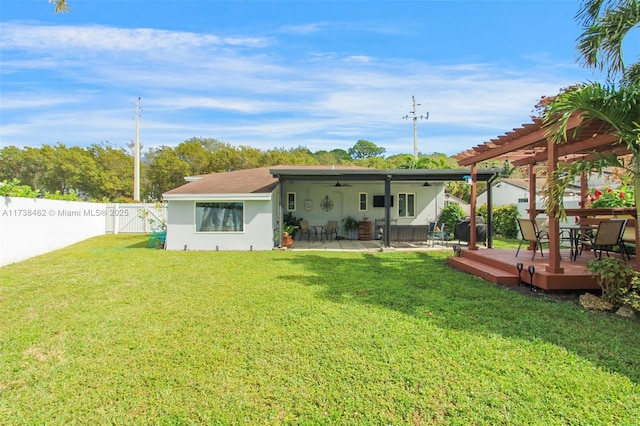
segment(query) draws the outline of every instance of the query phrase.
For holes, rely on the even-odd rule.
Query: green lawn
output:
[[[389,252],[372,254],[351,252],[224,252],[166,251],[147,249],[145,236],[102,236],[47,255],[0,268],[0,424],[94,425],[271,424],[535,424],[632,425],[640,419],[640,323],[606,314],[586,312],[574,303],[519,293],[452,270],[444,260],[451,252]]]

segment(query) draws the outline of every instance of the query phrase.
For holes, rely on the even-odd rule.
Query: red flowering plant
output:
[[[589,195],[590,207],[595,208],[615,208],[632,207],[635,205],[634,192],[633,188],[623,186],[617,189],[614,189],[606,187],[601,190],[597,189],[591,190]]]

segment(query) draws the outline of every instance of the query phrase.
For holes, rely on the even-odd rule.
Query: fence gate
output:
[[[122,233],[150,233],[155,229],[166,223],[167,211],[166,204],[143,203],[127,204],[117,204],[107,204],[105,212],[106,218],[106,232],[115,234]]]

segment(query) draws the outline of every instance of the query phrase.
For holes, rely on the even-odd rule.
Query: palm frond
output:
[[[578,39],[577,47],[586,66],[602,69],[607,68],[609,77],[624,75],[625,69],[623,54],[623,42],[630,30],[638,26],[640,22],[640,3],[636,0],[619,0],[615,1],[587,0],[576,17],[583,21],[583,32]]]

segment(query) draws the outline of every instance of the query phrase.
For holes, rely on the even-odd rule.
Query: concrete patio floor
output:
[[[383,250],[381,242],[377,240],[336,240],[330,241],[324,240],[310,241],[304,240],[295,240],[293,245],[289,250],[298,251],[369,251],[371,252],[389,250],[450,250],[454,242],[448,241],[447,245],[443,245],[441,241],[434,243],[430,241],[420,242],[391,242],[391,247]]]

